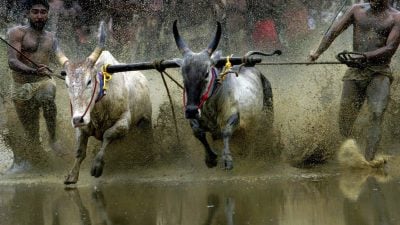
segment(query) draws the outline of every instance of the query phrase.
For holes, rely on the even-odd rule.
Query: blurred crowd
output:
[[[91,34],[96,31],[99,20],[105,20],[108,24],[110,44],[117,53],[139,55],[144,52],[151,54],[162,53],[171,43],[163,42],[162,35],[169,31],[173,20],[178,19],[181,27],[195,27],[207,21],[207,24],[214,24],[217,20],[222,22],[224,40],[221,45],[223,49],[233,52],[242,52],[249,49],[268,51],[275,49],[289,48],[292,43],[305,37],[310,31],[318,29],[326,29],[334,19],[340,17],[348,6],[354,3],[365,2],[361,0],[272,0],[265,1],[255,0],[201,0],[197,1],[185,0],[49,0],[50,7],[50,19],[47,29],[57,33],[61,37],[73,37],[68,39],[74,41],[77,46],[85,46],[90,40]],[[3,30],[1,36],[5,33],[5,29],[13,25],[26,23],[23,0],[2,0],[0,4],[0,26]],[[400,8],[400,0],[392,0],[393,7]],[[131,46],[127,51],[123,46]]]

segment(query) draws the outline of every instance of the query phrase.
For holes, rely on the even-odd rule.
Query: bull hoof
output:
[[[217,158],[218,157],[217,154],[213,153],[214,154],[207,154],[205,160],[205,162],[208,168],[211,168],[216,167],[218,163]]]
[[[70,174],[68,174],[64,181],[64,183],[65,185],[76,184],[78,180],[78,177],[74,175]]]
[[[226,154],[228,155],[223,155],[222,160],[223,158],[223,163],[225,171],[226,170],[232,170],[233,168],[233,162],[232,158],[230,154]]]
[[[233,161],[231,160],[224,160],[224,169],[227,170],[232,170],[233,168]]]
[[[92,166],[91,171],[91,175],[97,178],[98,176],[99,178],[102,174],[104,165],[105,164],[103,160],[95,160]]]

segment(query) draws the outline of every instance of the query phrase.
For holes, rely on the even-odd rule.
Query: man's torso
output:
[[[43,64],[48,65],[50,61],[51,56],[53,53],[53,47],[54,37],[52,33],[45,31],[39,33],[30,28],[26,26],[19,26],[14,29],[18,29],[18,32],[14,32],[15,35],[20,35],[21,47],[21,52],[30,59],[37,64]],[[43,80],[43,77],[29,75],[14,71],[13,72],[13,78],[15,82],[21,83],[34,82],[38,81]],[[35,68],[36,66],[29,62],[24,56],[19,56],[19,60],[30,67]]]
[[[370,4],[363,4],[359,5],[354,13],[353,47],[354,51],[360,52],[364,52],[373,51],[377,49],[385,46],[390,33],[395,25],[395,17],[398,12],[392,8],[389,8],[381,12],[373,13],[369,5]],[[381,65],[390,64],[390,58],[386,58],[388,59],[383,59],[378,62],[372,62],[372,64]]]

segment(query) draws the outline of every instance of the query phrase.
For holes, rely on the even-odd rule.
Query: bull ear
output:
[[[183,64],[183,59],[178,58],[174,58],[173,61],[181,67]]]
[[[178,48],[182,55],[184,55],[188,52],[191,50],[187,47],[187,46],[183,39],[181,37],[178,31],[177,26],[177,20],[175,20],[173,24],[173,33],[176,44]]]
[[[222,56],[222,51],[221,50],[217,50],[219,51],[215,51],[211,56],[211,58],[214,62],[215,61],[219,60]]]
[[[217,22],[217,30],[213,40],[212,41],[209,45],[207,49],[208,54],[211,56],[211,55],[215,50],[218,46],[221,36],[221,26],[220,22]]]
[[[105,22],[103,21],[100,22],[99,30],[98,43],[95,49],[88,58],[88,62],[89,61],[94,65],[95,61],[96,62],[100,55],[103,50],[104,50],[106,41],[106,35]]]

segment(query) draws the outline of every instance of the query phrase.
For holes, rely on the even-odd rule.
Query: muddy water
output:
[[[399,201],[400,178],[398,165],[400,160],[391,158],[385,171],[365,170],[358,171],[340,168],[334,157],[342,141],[338,135],[337,122],[338,105],[341,89],[341,78],[346,70],[345,66],[312,66],[258,67],[271,82],[274,95],[275,118],[274,131],[261,130],[257,132],[236,135],[232,141],[232,150],[235,162],[235,169],[228,173],[218,168],[208,170],[203,163],[204,155],[201,145],[191,134],[190,128],[182,113],[182,91],[169,81],[178,120],[181,143],[177,142],[167,96],[159,74],[153,71],[144,72],[149,81],[153,108],[154,141],[150,142],[148,137],[134,132],[124,139],[111,144],[106,155],[106,164],[103,176],[97,180],[89,175],[90,165],[101,142],[90,139],[87,158],[82,165],[80,179],[77,186],[66,189],[62,182],[73,162],[74,146],[74,131],[70,123],[70,111],[66,89],[63,81],[57,80],[57,95],[59,138],[69,154],[63,158],[55,157],[47,145],[47,135],[44,122],[41,118],[42,147],[32,148],[26,141],[9,97],[10,82],[4,46],[0,46],[1,87],[0,116],[0,225],[30,224],[239,224],[400,224],[397,205]],[[400,115],[399,104],[400,100],[398,55],[393,60],[395,80],[392,86],[392,96],[384,122],[383,137],[379,152],[397,156],[400,149],[398,142]],[[315,32],[288,48],[281,57],[267,58],[264,61],[305,61],[310,50],[316,46],[325,28]],[[136,55],[130,54],[119,61],[126,62],[150,61],[162,57],[168,58],[181,57],[174,46],[169,23],[158,39],[165,45],[165,52],[147,53],[146,49]],[[214,31],[213,22],[183,27],[180,31],[194,51],[200,51],[206,47]],[[336,53],[345,49],[351,49],[351,33],[347,32],[337,39],[320,60],[332,61]],[[359,137],[364,137],[366,117],[364,109],[355,126],[354,134]],[[61,36],[61,42],[68,56],[72,56],[77,47],[68,43],[68,37]],[[329,163],[312,168],[302,169],[290,166],[314,161]],[[234,54],[238,56],[252,49],[245,48],[234,52],[225,51],[223,55]],[[169,70],[173,77],[180,81],[178,70]],[[15,157],[18,167],[9,170]],[[221,149],[221,142],[212,142],[216,149]],[[111,47],[107,47],[114,55],[119,53]],[[82,55],[87,56],[91,49],[87,48]],[[263,141],[271,139],[272,143]],[[222,41],[221,46],[228,44]]]
[[[130,174],[115,174],[95,183],[85,179],[77,186],[67,189],[57,181],[57,176],[20,175],[20,179],[3,177],[0,183],[0,220],[2,225],[71,224],[131,224],[180,225],[259,224],[315,225],[324,224],[328,225],[391,224],[399,224],[398,203],[400,199],[400,178],[391,176],[380,171],[353,171],[339,170],[335,164],[309,170],[294,169],[284,165],[274,164],[263,172],[244,175],[238,175],[221,172],[176,171],[172,173],[166,169],[164,174],[147,170]]]

